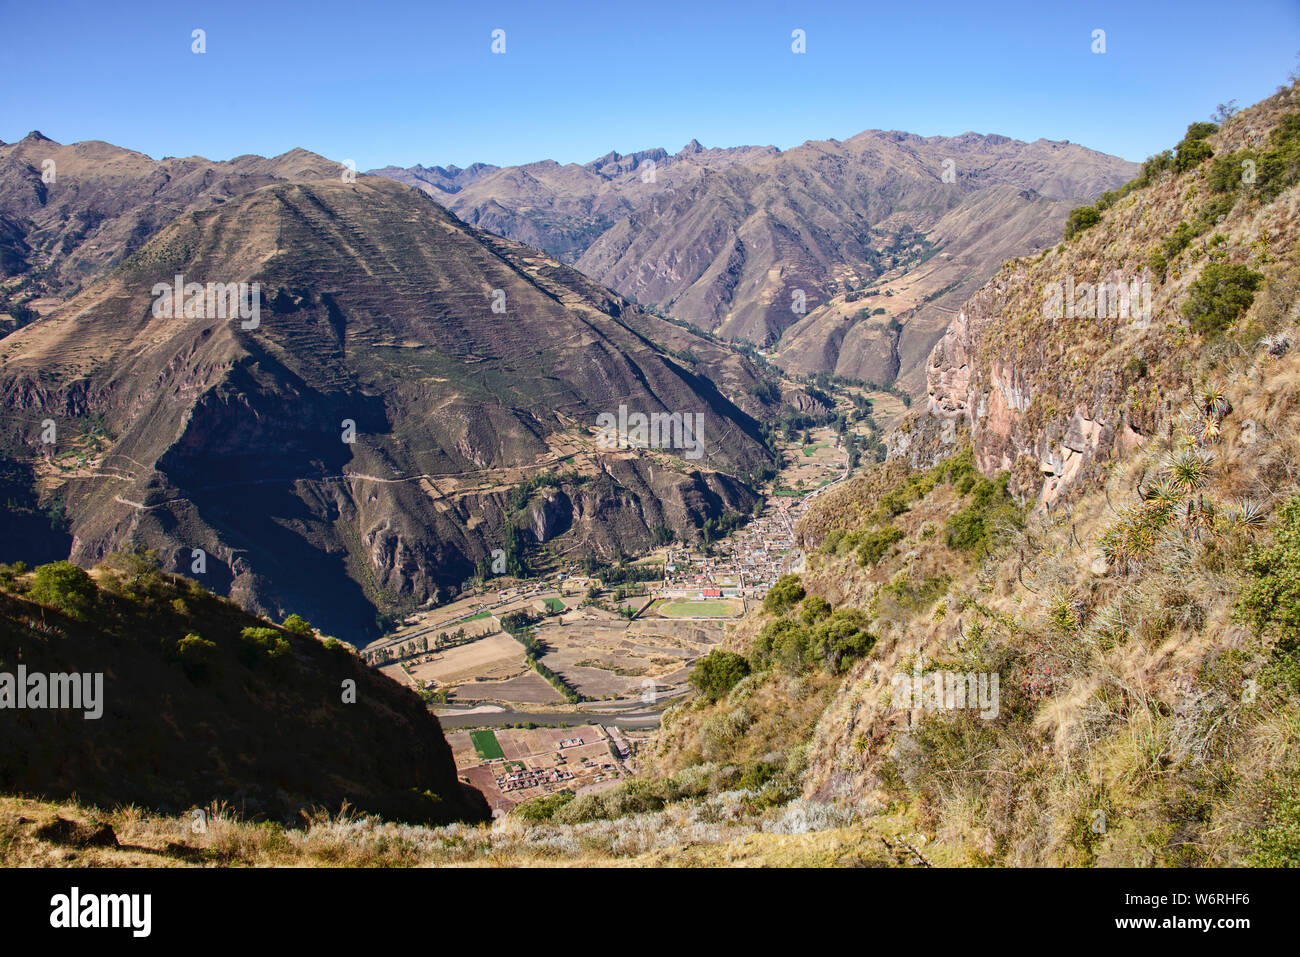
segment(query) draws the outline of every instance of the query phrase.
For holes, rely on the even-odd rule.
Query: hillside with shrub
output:
[[[875,846],[904,849],[896,863],[1034,866],[1265,866],[1300,863],[1300,585],[1300,349],[1296,349],[1300,92],[1293,87],[1219,123],[1193,123],[1178,147],[1147,162],[1138,178],[1072,218],[1071,238],[1041,256],[1009,262],[966,306],[930,359],[930,402],[892,437],[890,460],[817,500],[797,529],[807,568],[781,581],[697,674],[695,699],[668,712],[652,763],[661,775],[663,814],[700,800],[730,800],[754,827],[773,827],[798,808],[813,844],[816,814],[843,821]],[[908,679],[938,673],[999,678],[995,707],[937,708],[900,697]],[[1096,307],[1099,286],[1122,279],[1151,283],[1150,312]],[[1072,286],[1080,298],[1068,317],[1050,308],[1054,290]],[[576,820],[595,810],[579,797],[552,816]],[[603,810],[616,814],[619,798],[606,795]]]
[[[36,567],[0,566],[0,673],[103,674],[101,716],[86,718],[85,709],[0,709],[0,793],[55,800],[78,799],[105,807],[124,805],[183,814],[195,808],[226,807],[248,819],[296,819],[300,810],[315,808],[336,812],[345,805],[407,821],[436,823],[487,818],[487,806],[478,792],[461,783],[438,721],[416,694],[368,667],[343,642],[318,638],[308,622],[292,614],[280,626],[250,615],[188,579],[164,575],[145,555],[117,552],[90,573],[65,561]]]

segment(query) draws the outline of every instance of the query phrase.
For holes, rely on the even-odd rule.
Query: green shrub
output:
[[[1215,158],[1207,175],[1207,184],[1211,191],[1219,194],[1232,193],[1243,186],[1243,175],[1246,161],[1255,161],[1258,177],[1258,159],[1252,151],[1243,150]]]
[[[764,598],[763,606],[766,611],[780,613],[803,600],[806,594],[798,575],[788,574],[780,577],[767,593]]]
[[[819,596],[809,596],[804,600],[800,614],[801,621],[806,625],[811,625],[830,616],[832,608],[829,602]]]
[[[1193,330],[1212,338],[1218,336],[1236,321],[1253,303],[1255,291],[1263,279],[1263,275],[1237,263],[1208,263],[1198,278],[1189,287],[1183,311]]]
[[[840,609],[812,629],[809,642],[811,655],[821,660],[832,674],[842,674],[853,661],[866,655],[878,640],[870,630],[870,619],[865,613],[857,609]]]
[[[1094,206],[1077,207],[1070,212],[1065,225],[1064,238],[1068,240],[1101,221],[1101,213]]]
[[[572,801],[575,796],[573,791],[565,789],[555,793],[523,803],[514,809],[512,813],[524,820],[533,823],[538,823],[551,820],[556,812]]]
[[[31,587],[28,594],[32,600],[56,608],[74,618],[84,620],[93,606],[98,590],[94,580],[82,569],[66,560],[38,566],[35,570]]]
[[[868,567],[877,563],[882,559],[891,546],[905,537],[901,530],[891,524],[866,533],[857,549],[857,562],[864,567]]]
[[[281,627],[286,631],[296,636],[308,638],[314,637],[314,630],[308,622],[297,614],[291,614],[284,619]]]
[[[1263,201],[1271,201],[1285,189],[1300,180],[1300,112],[1293,112],[1284,117],[1270,135],[1268,148],[1259,158],[1257,165],[1257,178],[1256,187]]]
[[[1300,864],[1300,794],[1296,791],[1300,781],[1294,779],[1277,782],[1270,788],[1267,820],[1264,826],[1251,833],[1251,852],[1248,862],[1250,866],[1275,868],[1280,867],[1294,867]]]
[[[1279,508],[1273,541],[1268,544],[1255,546],[1248,555],[1245,568],[1250,582],[1237,602],[1236,611],[1238,617],[1248,623],[1260,634],[1277,638],[1284,650],[1300,649],[1300,496],[1295,496]]]
[[[852,661],[865,655],[875,643],[876,637],[870,630],[870,618],[858,609],[839,609],[809,628],[802,627],[790,618],[780,618],[767,624],[752,643],[750,651],[752,658],[759,667],[776,666],[787,674],[800,675],[822,665],[832,674],[842,673]]]
[[[791,619],[782,617],[767,623],[751,643],[750,654],[756,666],[764,668],[776,664],[793,673],[803,671],[807,632]]]
[[[288,656],[291,652],[291,645],[276,629],[264,627],[247,627],[242,630],[240,636],[241,641],[239,655],[242,662],[249,667],[254,667],[263,661],[274,662]]]
[[[1204,122],[1190,124],[1184,139],[1177,145],[1174,166],[1176,172],[1182,173],[1194,168],[1211,157],[1213,153],[1205,138],[1218,130],[1217,124]]]
[[[1009,474],[1003,473],[994,482],[980,477],[972,487],[972,499],[969,505],[949,518],[945,527],[947,544],[956,549],[973,552],[977,559],[984,557],[995,542],[996,531],[1001,523],[1018,527],[1022,518],[1020,508],[1008,491]]]
[[[749,661],[741,655],[720,649],[715,649],[698,661],[690,674],[689,682],[701,695],[707,701],[714,702],[725,696],[742,679],[750,673]]]
[[[195,633],[189,633],[178,642],[176,648],[176,657],[188,678],[196,684],[210,681],[219,669],[220,653],[217,643],[204,639]]]
[[[880,594],[891,598],[903,609],[912,613],[917,613],[927,608],[948,590],[952,579],[947,574],[926,578],[918,581],[905,573],[901,573],[881,588]]]
[[[1173,169],[1173,151],[1166,150],[1147,159],[1143,164],[1141,173],[1138,178],[1139,185],[1144,186],[1152,184],[1163,174]]]

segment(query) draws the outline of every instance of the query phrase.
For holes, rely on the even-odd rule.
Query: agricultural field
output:
[[[817,428],[809,430],[812,440],[810,444],[786,446],[785,451],[787,464],[780,475],[780,487],[774,494],[793,497],[825,485],[842,475],[847,459],[845,451],[838,446],[838,437],[830,428]]]
[[[480,639],[442,651],[421,656],[409,664],[409,673],[420,682],[434,681],[438,686],[453,685],[476,680],[496,680],[508,678],[525,669],[525,653],[520,643],[502,631]]]
[[[496,737],[495,733],[491,730],[479,730],[468,733],[476,753],[481,760],[488,761],[500,759],[506,757]]]
[[[691,663],[710,650],[722,638],[721,626],[696,622],[651,619],[632,622],[587,622],[540,628],[538,634],[553,650],[541,659],[551,669],[561,674],[585,697],[595,700],[639,697],[651,686],[662,692],[683,685]]]
[[[517,804],[563,790],[585,793],[610,787],[631,773],[626,761],[627,741],[619,732],[593,724],[567,728],[505,728],[492,731],[449,731],[446,736],[456,762],[458,773],[484,794],[495,814],[505,812]]]

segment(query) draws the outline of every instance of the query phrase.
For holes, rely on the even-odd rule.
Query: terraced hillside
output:
[[[648,315],[535,250],[468,229],[427,198],[387,179],[364,177],[352,184],[333,179],[269,185],[206,210],[185,213],[115,269],[52,312],[0,341],[0,408],[11,423],[3,447],[14,474],[65,529],[72,559],[88,566],[126,542],[157,548],[169,570],[191,570],[195,548],[207,553],[203,580],[254,610],[276,614],[297,609],[336,634],[361,642],[373,631],[376,611],[410,608],[445,594],[499,547],[516,559],[551,542],[608,555],[645,546],[658,525],[685,536],[725,510],[749,511],[769,456],[759,424],[777,399],[752,363],[727,348]],[[154,287],[179,275],[187,282],[260,283],[260,319],[156,317]],[[630,411],[703,416],[700,449],[606,450],[595,445],[597,415]],[[56,442],[42,441],[47,421],[55,424]]]

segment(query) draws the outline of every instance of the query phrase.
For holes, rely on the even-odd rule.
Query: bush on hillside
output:
[[[829,602],[819,596],[809,596],[803,602],[800,613],[800,618],[804,625],[811,625],[830,616],[833,609]]]
[[[739,681],[750,673],[749,662],[741,655],[720,649],[715,649],[697,662],[689,677],[689,682],[701,695],[706,701],[713,702],[725,696]]]
[[[220,659],[220,651],[217,644],[193,633],[189,633],[176,644],[176,657],[188,678],[197,685],[211,681],[219,669]]]
[[[291,614],[284,619],[281,627],[286,631],[297,636],[307,638],[314,637],[314,630],[310,624],[300,616],[296,614]]]
[[[945,527],[947,544],[956,549],[973,552],[977,559],[983,558],[995,543],[997,533],[1002,526],[1018,527],[1022,520],[1021,510],[1008,490],[1009,474],[1003,473],[994,482],[980,477],[973,486],[971,503],[948,519]]]
[[[1236,606],[1237,615],[1261,634],[1275,637],[1284,648],[1300,650],[1300,495],[1288,500],[1279,510],[1274,540],[1270,544],[1256,546],[1247,557],[1246,568],[1250,583],[1243,592]]]
[[[890,524],[866,533],[862,539],[857,549],[857,562],[864,567],[868,567],[881,561],[892,545],[900,541],[905,537],[902,531],[895,526]]]
[[[1101,218],[1101,214],[1098,209],[1092,206],[1074,208],[1070,213],[1065,224],[1064,238],[1068,240],[1099,222]]]
[[[291,644],[276,629],[265,627],[248,627],[241,630],[240,660],[247,666],[251,668],[264,661],[275,662],[288,656],[291,651]]]
[[[780,577],[764,597],[763,606],[766,611],[780,613],[803,600],[805,596],[805,591],[798,575],[788,574]]]
[[[1256,290],[1264,276],[1239,263],[1208,263],[1200,276],[1189,286],[1187,299],[1182,309],[1193,330],[1209,337],[1217,337],[1236,321],[1253,303]]]
[[[1218,130],[1218,125],[1206,122],[1198,122],[1189,125],[1186,135],[1176,148],[1174,167],[1177,172],[1182,173],[1194,168],[1212,156],[1213,151],[1204,139]]]
[[[37,602],[56,608],[74,618],[84,620],[93,606],[98,590],[94,580],[82,569],[66,560],[38,566],[35,570],[29,597]]]

